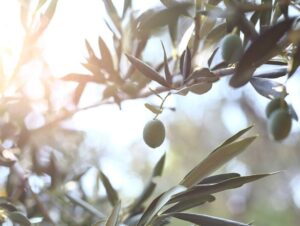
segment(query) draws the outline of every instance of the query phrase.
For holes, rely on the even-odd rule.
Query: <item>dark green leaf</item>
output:
[[[293,18],[286,20],[282,21],[268,29],[256,39],[252,42],[248,49],[245,52],[241,58],[236,68],[235,74],[233,76],[230,81],[230,85],[234,87],[238,87],[242,86],[248,82],[251,78],[253,74],[257,67],[264,63],[260,61],[265,58],[270,52],[274,50],[274,48],[277,44],[277,43],[283,36],[291,27],[293,23],[295,18]]]
[[[163,169],[165,164],[166,154],[164,154],[157,163],[154,168],[152,176],[153,178],[159,176],[161,176],[163,171]]]
[[[252,85],[259,94],[270,99],[282,97],[283,98],[288,95],[287,94],[286,89],[284,85],[278,82],[273,81],[269,79],[260,78],[256,77],[253,77],[250,81]]]
[[[239,223],[241,222],[232,221],[227,219],[219,218],[201,214],[181,213],[172,213],[170,215],[176,218],[193,223],[198,225],[205,226],[249,226],[249,224]]]
[[[269,26],[271,21],[272,7],[269,7],[269,9],[264,12],[260,14],[260,28],[261,28],[260,30],[262,31]],[[272,0],[262,0],[262,3],[269,4],[271,6],[272,6]]]
[[[134,57],[135,56],[128,55],[126,54],[127,57],[130,62],[144,75],[148,78],[159,83],[161,85],[167,87],[169,87],[169,85],[166,80],[163,79],[159,73],[149,66],[140,60]]]
[[[202,196],[199,196],[194,198],[190,200],[185,201],[181,201],[177,203],[162,213],[164,214],[177,212],[181,212],[198,206],[202,205],[207,202],[213,202],[215,199],[215,197],[211,195],[206,195]]]
[[[119,200],[118,194],[111,184],[108,177],[100,170],[99,171],[99,175],[101,179],[101,181],[102,181],[106,191],[108,199],[112,205],[113,206],[118,205],[116,204],[120,201]]]
[[[271,173],[267,174],[260,174],[248,176],[238,177],[229,178],[229,179],[216,183],[210,184],[199,184],[192,187],[191,188],[176,195],[171,199],[169,203],[180,202],[184,201],[187,202],[195,199],[198,197],[209,195],[226,190],[240,187],[247,183],[249,183],[274,174],[275,173]]]
[[[191,62],[192,60],[191,53],[188,47],[187,47],[185,51],[182,54],[180,60],[180,69],[181,73],[185,79],[190,75],[191,69]]]
[[[213,52],[209,58],[207,63],[209,68],[210,68],[210,67],[215,56],[219,48],[218,46]]]
[[[163,47],[164,59],[164,69],[166,81],[170,84],[172,83],[172,77],[169,67],[168,63],[168,59],[166,53],[163,43],[161,41],[162,49]]]
[[[23,226],[30,226],[31,224],[31,223],[27,217],[22,213],[18,211],[12,211],[14,212],[9,212],[8,214],[8,218],[15,223],[17,223]]]
[[[219,183],[219,182],[233,178],[240,177],[240,174],[236,173],[224,173],[226,174],[221,174],[208,177],[204,178],[203,180],[198,183],[200,184],[206,184]]]
[[[278,78],[284,76],[288,73],[288,71],[286,67],[282,68],[281,68],[269,70],[267,72],[255,73],[254,72],[253,79],[254,77],[263,78]]]

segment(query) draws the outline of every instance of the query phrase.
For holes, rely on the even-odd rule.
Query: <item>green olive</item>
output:
[[[272,113],[273,112],[278,109],[283,109],[287,111],[288,109],[288,105],[286,101],[282,98],[276,98],[272,100],[268,103],[268,104],[266,108],[266,116],[269,118]]]
[[[155,148],[160,146],[163,142],[165,138],[165,128],[163,123],[159,120],[157,119],[156,119],[149,121],[145,126],[143,132],[143,138],[145,143],[152,148]]]
[[[236,63],[240,58],[243,52],[243,47],[242,42],[239,36],[235,34],[228,34],[223,38],[221,48],[221,53],[223,60],[227,62],[228,63]]]
[[[291,129],[292,125],[292,120],[291,116],[288,111],[287,111],[283,109],[278,109],[274,111],[273,111],[268,121],[268,128],[269,132],[275,140],[281,140],[287,137]]]

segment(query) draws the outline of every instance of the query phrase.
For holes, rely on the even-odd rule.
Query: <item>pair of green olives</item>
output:
[[[235,63],[239,60],[243,53],[243,46],[241,38],[236,34],[227,34],[222,40],[221,46],[220,51],[221,49],[221,55],[224,61],[231,64]]]
[[[275,140],[279,141],[285,139],[289,134],[291,130],[292,124],[292,119],[287,102],[282,98],[276,98],[269,102],[266,109],[266,114],[268,118],[268,128],[269,132],[273,138]]]
[[[163,142],[165,138],[165,127],[163,123],[159,120],[158,119],[154,119],[150,121],[144,126],[143,135],[144,142],[151,148],[156,148],[160,146]]]

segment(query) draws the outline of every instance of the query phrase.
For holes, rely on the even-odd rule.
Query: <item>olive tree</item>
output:
[[[138,225],[170,225],[173,217],[197,225],[230,225],[235,226],[250,225],[250,222],[240,222],[202,214],[196,211],[190,213],[186,211],[204,204],[214,202],[216,193],[235,188],[273,174],[267,173],[243,176],[236,172],[219,174],[212,174],[218,169],[243,151],[255,140],[257,136],[244,136],[253,126],[241,130],[216,147],[207,157],[202,160],[176,185],[155,197],[153,192],[157,185],[156,178],[162,175],[167,154],[163,155],[153,169],[153,173],[143,191],[129,206],[122,206],[122,199],[108,177],[99,169],[95,180],[100,180],[106,190],[107,198],[103,200],[99,198],[92,203],[87,200],[79,180],[87,171],[73,172],[68,166],[80,163],[76,154],[70,154],[68,148],[82,139],[82,133],[63,128],[60,123],[80,111],[109,104],[116,104],[121,108],[124,101],[140,99],[156,95],[161,102],[157,105],[145,103],[145,111],[153,112],[153,118],[146,124],[141,138],[150,148],[159,148],[164,141],[167,132],[163,121],[159,118],[162,112],[169,109],[165,105],[169,97],[179,95],[189,98],[189,93],[200,95],[209,92],[214,84],[223,79],[229,78],[229,86],[241,90],[245,84],[251,84],[257,93],[270,100],[266,110],[268,130],[272,139],[279,142],[289,136],[292,124],[298,120],[295,110],[285,99],[288,93],[285,86],[276,79],[282,77],[288,79],[298,74],[297,69],[300,63],[300,41],[298,15],[300,8],[298,1],[269,1],[188,0],[176,1],[161,0],[157,6],[141,13],[134,10],[131,0],[120,1],[122,8],[121,15],[112,0],[103,0],[108,16],[105,21],[113,36],[113,48],[108,47],[102,36],[98,37],[98,49],[92,48],[89,42],[85,42],[88,56],[83,65],[90,73],[84,74],[74,72],[66,75],[61,79],[64,83],[75,82],[76,86],[72,95],[72,110],[66,108],[58,114],[53,109],[51,95],[45,97],[47,108],[44,114],[46,121],[42,126],[33,129],[27,128],[24,119],[32,110],[22,90],[22,86],[16,79],[22,67],[34,59],[33,53],[37,48],[37,42],[43,34],[55,13],[58,0],[23,1],[21,3],[21,14],[25,35],[21,53],[15,69],[1,90],[1,137],[0,166],[8,169],[8,175],[5,179],[6,195],[0,199],[0,221],[16,223],[22,225],[38,224],[43,225]],[[156,49],[160,63],[146,62],[143,58],[147,42],[157,34],[168,35],[171,41],[172,53],[167,52],[163,41]],[[86,107],[80,107],[78,103],[88,83],[96,84],[104,89],[97,103]],[[35,175],[47,175],[52,180],[40,190],[35,192],[28,181]],[[51,150],[45,165],[41,156],[41,149],[46,146],[52,147],[55,142],[57,151],[63,153],[61,161]],[[65,190],[65,186],[72,183],[79,187],[79,194],[74,195]],[[56,81],[52,79],[44,82],[46,90],[52,90]],[[65,136],[67,145],[58,145]],[[21,114],[14,114],[17,109],[24,109]],[[12,95],[5,94],[10,88],[14,91]],[[205,64],[200,64],[199,58],[205,59]],[[51,215],[54,210],[56,218]]]

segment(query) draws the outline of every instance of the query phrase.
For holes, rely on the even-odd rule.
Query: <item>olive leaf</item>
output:
[[[187,200],[183,200],[179,202],[176,203],[176,204],[164,211],[163,212],[162,214],[174,213],[175,212],[180,212],[202,205],[207,202],[211,202],[215,201],[216,198],[212,195],[200,195],[196,197],[193,197],[193,199]]]
[[[12,211],[14,212],[9,212],[8,214],[8,218],[15,223],[20,224],[22,226],[30,226],[31,224],[31,223],[27,217],[21,212],[17,211]]]
[[[167,55],[166,54],[165,48],[162,41],[161,44],[163,49],[164,57],[164,69],[166,81],[170,84],[172,83],[172,76],[169,68]]]
[[[182,54],[180,60],[180,71],[184,78],[186,78],[190,75],[191,69],[192,58],[191,53],[188,47],[187,47],[185,51]]]
[[[114,65],[112,56],[109,49],[102,38],[99,35],[98,40],[98,44],[101,55],[101,60],[103,61],[103,65],[107,70],[107,72],[112,73],[114,72]]]
[[[190,187],[198,183],[207,175],[211,173],[217,169],[237,155],[242,152],[255,140],[257,136],[252,136],[240,140],[223,145],[219,147],[212,152],[201,162],[187,174],[184,178],[180,183],[182,185],[188,187]]]
[[[230,81],[230,85],[237,88],[246,84],[251,78],[253,74],[257,67],[264,63],[260,61],[265,58],[270,52],[274,50],[274,46],[276,46],[278,42],[283,36],[291,27],[295,19],[296,18],[291,18],[280,22],[273,26],[268,29],[252,42],[248,49],[247,48],[237,65],[235,72]]]
[[[113,23],[113,24],[119,33],[120,34],[122,34],[121,19],[118,14],[116,9],[113,3],[112,4],[112,0],[103,0],[106,10],[110,18],[110,19]]]
[[[252,77],[252,78],[250,81],[250,82],[257,92],[261,95],[270,99],[282,97],[283,98],[288,95],[286,91],[286,89],[284,85],[278,82],[270,80],[271,79],[260,78],[256,77]]]
[[[121,202],[119,199],[118,201],[115,205],[109,217],[108,218],[106,223],[105,226],[118,226],[119,224],[119,219],[121,207]]]
[[[85,201],[77,197],[73,196],[69,194],[64,195],[72,202],[75,204],[80,206],[87,211],[93,215],[98,218],[103,222],[107,221],[106,220],[105,215],[97,209],[92,205]]]
[[[206,184],[219,183],[219,182],[233,178],[240,177],[240,174],[236,173],[223,173],[225,174],[221,174],[210,176],[205,178],[197,184]]]
[[[153,170],[150,181],[147,184],[140,195],[134,202],[130,207],[131,212],[134,212],[151,196],[156,186],[156,182],[153,181],[154,178],[162,175],[163,169],[165,164],[166,154],[164,154],[156,164]]]
[[[187,202],[191,200],[195,199],[200,196],[200,197],[209,195],[223,191],[240,187],[247,183],[249,183],[260,179],[269,176],[276,174],[277,172],[273,173],[261,174],[246,176],[241,176],[229,178],[216,183],[202,184],[198,184],[184,191],[173,196],[173,198],[167,203],[172,203],[185,201]]]
[[[202,214],[182,213],[173,213],[168,215],[179,219],[193,223],[198,225],[205,226],[248,226],[251,224],[246,224],[222,218],[214,217]]]
[[[187,189],[183,186],[177,185],[179,186],[176,186],[163,193],[151,202],[151,203],[147,208],[141,218],[137,225],[138,226],[143,226],[152,221],[155,216],[164,206],[171,198],[174,195]]]
[[[126,55],[128,59],[136,68],[137,69],[144,75],[150,79],[155,81],[161,85],[167,87],[169,87],[169,85],[166,80],[162,78],[162,77],[159,73],[149,66],[140,60],[133,56],[126,54]]]
[[[219,42],[220,39],[227,33],[226,24],[227,23],[222,23],[217,25],[208,33],[203,42],[203,49],[209,48],[211,46]]]
[[[138,26],[137,28],[140,33],[145,35],[157,30],[164,26],[174,23],[175,20],[177,24],[177,22],[178,18],[183,15],[188,15],[188,11],[193,5],[192,3],[186,2],[178,2],[174,1],[172,4],[167,7],[160,7],[150,10],[147,11],[141,15],[138,19]]]
[[[263,78],[268,78],[270,79],[277,78],[285,76],[288,72],[288,71],[287,67],[283,67],[283,68],[272,69],[271,71],[271,69],[266,72],[254,73],[253,77],[256,78],[254,77]],[[273,63],[277,63],[279,62],[275,62]]]
[[[119,200],[118,194],[111,184],[108,177],[100,170],[99,171],[99,177],[100,177],[103,184],[105,188],[109,202],[113,205],[112,206],[118,205],[116,204],[120,201]]]

